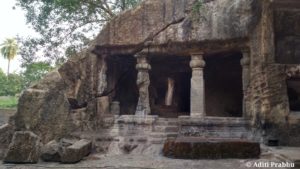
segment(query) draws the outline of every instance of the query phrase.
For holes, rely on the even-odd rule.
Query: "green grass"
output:
[[[15,108],[17,107],[18,99],[17,97],[11,96],[0,96],[0,108]]]

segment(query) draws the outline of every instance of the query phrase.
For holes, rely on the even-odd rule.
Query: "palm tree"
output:
[[[2,56],[6,59],[8,59],[8,64],[7,75],[9,75],[10,63],[11,60],[14,59],[17,54],[18,46],[18,45],[15,39],[13,38],[8,38],[0,45],[1,47],[1,52]]]

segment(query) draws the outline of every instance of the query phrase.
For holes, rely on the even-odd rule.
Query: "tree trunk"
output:
[[[10,67],[10,59],[8,59],[8,64],[7,73],[7,77],[9,75]]]

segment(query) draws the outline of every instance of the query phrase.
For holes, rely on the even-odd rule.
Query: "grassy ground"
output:
[[[16,108],[17,106],[18,101],[17,97],[11,96],[0,96],[0,108]]]

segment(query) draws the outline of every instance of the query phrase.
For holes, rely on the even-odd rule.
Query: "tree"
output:
[[[32,38],[22,39],[22,57],[26,57],[26,59],[36,54],[35,51],[43,50],[43,56],[48,58],[53,61],[59,62],[64,61],[65,56],[69,56],[81,50],[93,39],[105,23],[113,18],[117,14],[138,4],[142,0],[17,0],[16,6],[22,8],[26,13],[27,22],[32,26],[34,30],[40,34],[39,38]],[[36,45],[27,45],[31,43]]]
[[[7,75],[9,75],[10,63],[11,60],[14,59],[17,54],[18,49],[18,45],[15,39],[13,38],[8,38],[0,45],[1,47],[1,53],[4,58],[8,60],[8,64]]]
[[[25,67],[25,71],[23,73],[22,71],[23,81],[23,88],[27,88],[29,86],[33,83],[39,80],[46,74],[50,71],[54,69],[51,65],[50,63],[39,61],[41,62],[34,62],[26,65]]]
[[[0,68],[0,96],[14,96],[19,93],[21,92],[22,88],[22,84],[23,80],[21,76],[18,74],[12,73],[6,76]]]

